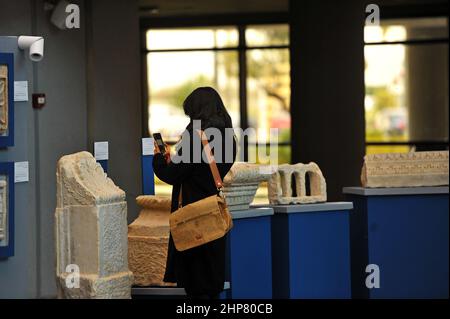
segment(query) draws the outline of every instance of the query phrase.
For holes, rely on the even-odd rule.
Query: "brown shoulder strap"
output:
[[[223,182],[213,155],[206,136],[202,130],[197,130],[201,140],[204,147],[204,150],[206,154],[210,169],[214,179],[215,184],[217,188],[218,189],[222,188],[223,184]]]
[[[213,155],[207,139],[206,136],[202,130],[197,130],[201,140],[204,147],[204,150],[206,154],[210,169],[213,176],[216,187],[219,190],[223,187],[223,182]],[[182,187],[180,187],[178,199],[178,208],[182,208]]]

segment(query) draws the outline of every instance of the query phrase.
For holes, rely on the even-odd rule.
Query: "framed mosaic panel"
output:
[[[14,145],[14,55],[11,53],[0,53],[0,148],[2,148]]]
[[[0,162],[0,259],[10,257],[14,255],[14,162]]]

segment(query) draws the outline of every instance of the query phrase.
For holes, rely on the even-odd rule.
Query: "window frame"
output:
[[[277,45],[247,46],[245,39],[245,31],[248,26],[278,24],[285,24],[290,27],[287,13],[281,13],[260,14],[224,15],[197,16],[189,17],[142,17],[140,21],[140,32],[141,46],[140,50],[141,60],[142,105],[142,137],[149,137],[148,126],[148,107],[150,99],[148,95],[147,62],[147,54],[153,52],[181,52],[204,51],[234,51],[238,53],[239,85],[239,103],[240,127],[244,130],[248,128],[247,85],[247,51],[255,49],[290,49],[290,43],[285,45]],[[146,32],[150,29],[169,29],[203,27],[230,27],[236,27],[238,34],[238,45],[233,47],[213,48],[166,49],[147,49],[146,40]],[[244,142],[244,161],[248,161],[248,150],[249,146],[254,146],[258,147],[258,143],[250,143],[245,137]],[[290,142],[280,142],[275,145],[283,147],[291,146],[293,136]],[[292,112],[290,112],[291,116],[292,123]]]
[[[365,136],[365,150],[369,146],[405,146],[416,147],[417,150],[448,150],[448,139],[440,140],[421,140],[393,141],[367,141]],[[442,15],[438,12],[434,11],[427,11],[422,14],[415,10],[411,10],[407,12],[403,11],[403,14],[399,14],[399,12],[395,10],[391,10],[380,19],[385,20],[399,19],[397,20],[416,18],[447,18],[447,26],[450,21],[447,15]],[[364,47],[376,45],[376,46],[385,45],[405,45],[403,46],[420,45],[448,44],[448,37],[446,38],[439,37],[433,38],[432,37],[428,39],[423,39],[396,41],[366,42],[364,40]]]

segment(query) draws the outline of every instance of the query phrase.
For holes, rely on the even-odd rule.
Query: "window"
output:
[[[366,125],[366,153],[407,152],[412,149],[421,150],[444,149],[448,147],[448,18],[415,18],[411,19],[388,20],[382,21],[380,26],[366,26],[364,34],[365,40],[365,82],[366,90],[365,103]]]
[[[192,90],[200,86],[212,86],[218,90],[233,120],[234,126],[239,127],[239,94],[238,71],[238,58],[236,50],[215,50],[219,48],[229,48],[237,46],[237,30],[233,28],[193,28],[187,29],[147,30],[147,54],[148,104],[148,132],[160,132],[169,143],[175,143],[188,123],[188,119],[185,115],[182,106],[183,101]]]
[[[290,74],[289,51],[289,32],[287,24],[260,24],[262,25],[173,28],[158,28],[145,30],[145,60],[147,67],[148,98],[146,108],[148,116],[147,134],[160,131],[169,144],[175,144],[188,122],[182,108],[182,102],[193,89],[200,86],[211,86],[217,89],[232,118],[234,127],[244,128],[250,127],[256,129],[256,136],[247,141],[245,150],[239,152],[255,154],[259,143],[269,143],[270,128],[277,128],[279,133],[277,148],[279,164],[290,162]],[[157,193],[166,193],[158,180]]]

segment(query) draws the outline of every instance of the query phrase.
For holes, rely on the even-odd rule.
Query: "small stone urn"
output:
[[[148,195],[143,195],[136,198],[137,203],[142,209],[137,219],[128,226],[128,253],[129,269],[133,272],[134,278],[134,285],[141,286],[173,286],[173,284],[164,283],[163,280],[165,270],[169,235],[169,220],[171,201],[169,197],[164,197]]]

